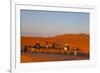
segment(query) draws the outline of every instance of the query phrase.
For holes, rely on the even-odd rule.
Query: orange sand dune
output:
[[[89,53],[89,35],[85,34],[62,34],[64,35],[59,35],[52,37],[27,37],[21,36],[21,47],[23,47],[25,45],[33,45],[38,41],[41,45],[45,45],[47,40],[48,41],[50,45],[51,44],[54,42],[58,43],[62,43],[62,47],[63,46],[67,43],[71,46],[73,47],[77,47],[81,49],[83,52],[88,53]]]

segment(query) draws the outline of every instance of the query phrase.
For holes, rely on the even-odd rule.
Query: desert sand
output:
[[[59,35],[51,37],[32,37],[34,36],[30,37],[21,36],[21,48],[25,46],[26,45],[33,45],[38,41],[41,45],[45,45],[47,40],[48,41],[50,45],[51,44],[54,42],[61,43],[63,47],[66,43],[70,46],[73,47],[77,47],[81,49],[82,51],[83,52],[89,54],[89,49],[90,51],[89,46],[89,42],[90,44],[89,39],[89,35],[87,34],[61,34],[63,35]],[[21,57],[21,63],[32,62],[38,62],[53,61],[57,61],[72,60],[81,60],[88,59],[90,58],[82,57],[75,56],[73,57],[74,56],[59,55],[45,54],[34,54],[30,55],[22,54]]]

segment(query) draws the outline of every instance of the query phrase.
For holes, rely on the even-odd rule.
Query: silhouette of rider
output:
[[[38,41],[37,42],[35,45],[35,49],[36,48],[40,49],[40,45]]]

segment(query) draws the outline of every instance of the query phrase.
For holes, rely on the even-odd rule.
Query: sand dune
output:
[[[59,35],[51,37],[29,37],[21,36],[21,47],[23,47],[25,45],[33,45],[38,41],[41,45],[45,45],[47,40],[49,43],[50,44],[54,43],[52,42],[62,43],[62,47],[63,46],[67,43],[71,46],[74,47],[78,47],[79,48],[84,52],[89,53],[89,35],[85,34],[62,34],[64,35]]]

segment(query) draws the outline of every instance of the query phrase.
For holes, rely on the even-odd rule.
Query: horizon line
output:
[[[46,37],[46,38],[59,36],[66,35],[91,35],[87,33],[69,33],[67,34],[62,34],[50,36],[40,36],[28,35],[21,35],[21,37],[39,37],[43,38]]]

